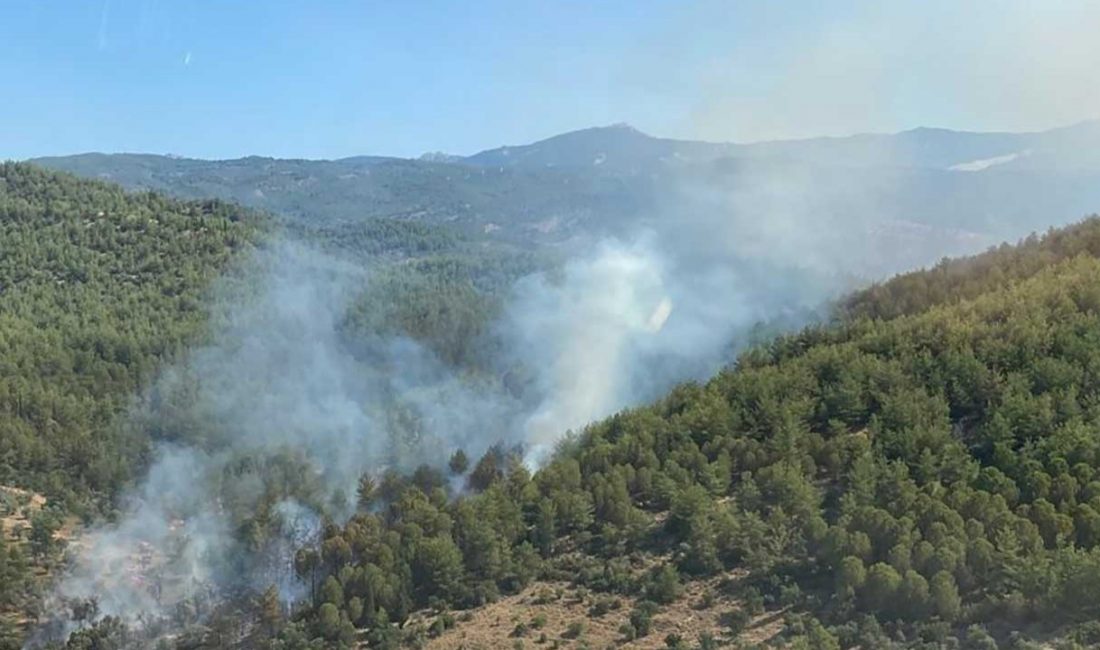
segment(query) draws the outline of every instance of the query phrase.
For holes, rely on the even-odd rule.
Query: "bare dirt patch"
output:
[[[741,607],[739,602],[722,594],[717,587],[720,582],[733,576],[728,575],[708,580],[685,583],[681,598],[663,607],[653,616],[651,633],[641,638],[628,641],[620,631],[637,602],[635,598],[587,592],[566,583],[538,582],[516,594],[476,609],[457,613],[455,626],[428,642],[426,647],[435,650],[469,650],[519,647],[519,641],[524,648],[629,648],[648,649],[667,648],[665,638],[673,633],[693,647],[702,633],[710,633],[716,640],[733,641],[725,624],[726,614]],[[771,612],[755,618],[737,639],[757,644],[766,643],[783,629],[782,613]],[[610,601],[618,601],[617,605],[597,617],[594,607],[601,600],[606,604]],[[432,616],[423,613],[417,618],[426,625]]]
[[[22,540],[30,529],[32,517],[46,505],[46,498],[40,494],[19,488],[7,486],[0,486],[0,528],[7,539],[14,541]]]

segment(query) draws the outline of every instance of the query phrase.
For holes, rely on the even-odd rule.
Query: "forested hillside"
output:
[[[841,301],[839,312],[844,318],[892,318],[900,315],[917,313],[938,304],[951,304],[974,298],[983,293],[1029,277],[1056,263],[1078,255],[1100,256],[1100,220],[1093,218],[1061,229],[1052,229],[1041,236],[1033,234],[1015,246],[1004,244],[981,255],[956,259],[945,259],[931,269],[913,271],[856,292]]]
[[[178,201],[152,193],[129,193],[112,184],[84,180],[22,164],[0,165],[0,360],[4,371],[0,380],[0,484],[33,489],[83,512],[104,504],[139,462],[146,441],[126,439],[112,421],[127,402],[148,384],[159,364],[192,344],[202,334],[211,306],[210,284],[272,225],[257,214],[221,201]],[[378,278],[357,302],[358,326],[396,331],[426,340],[441,340],[433,332],[453,327],[479,328],[492,314],[478,308],[480,292],[501,292],[515,276],[530,272],[538,264],[531,254],[495,248],[487,252],[450,230],[416,223],[369,220],[343,227],[298,229],[291,236],[356,258],[396,264],[377,266]],[[430,305],[439,310],[444,299],[462,301],[470,324],[424,316]]]
[[[115,186],[11,163],[0,165],[0,637],[8,637],[6,613],[32,611],[37,603],[41,573],[56,557],[58,529],[75,514],[89,517],[111,509],[117,490],[143,466],[149,443],[148,435],[119,426],[119,417],[160,366],[201,337],[207,317],[206,294],[212,282],[250,247],[262,225],[256,215],[220,201],[182,202],[151,194],[130,194]]]
[[[747,351],[730,367],[705,383],[683,385],[653,405],[622,412],[565,440],[549,463],[536,471],[521,462],[523,450],[497,446],[478,459],[455,449],[440,449],[440,462],[407,474],[380,470],[361,477],[355,515],[345,523],[324,522],[318,539],[295,552],[293,564],[303,588],[297,606],[287,607],[274,583],[226,600],[194,601],[166,620],[140,627],[96,615],[95,602],[73,604],[70,648],[171,647],[599,647],[703,647],[762,644],[798,647],[1025,647],[1054,640],[1067,647],[1100,643],[1100,373],[1100,220],[1095,220],[884,282],[841,301],[832,324],[814,326]],[[19,647],[27,621],[65,613],[36,610],[43,568],[52,564],[64,516],[100,512],[146,459],[149,435],[117,426],[118,417],[164,363],[204,336],[210,284],[261,239],[262,218],[219,202],[180,202],[11,164],[0,167],[3,236],[0,263],[0,339],[3,343],[0,485],[4,486],[2,521],[26,525],[18,537],[0,536],[0,610],[31,617],[1,633],[9,647]],[[303,233],[320,247],[383,260],[347,315],[345,334],[413,336],[450,365],[476,370],[502,289],[546,261],[515,249],[482,246],[462,233],[385,220]],[[284,525],[271,493],[253,512],[234,513],[234,533],[242,548],[260,547]],[[233,471],[260,472],[263,466],[243,458]],[[290,471],[294,461],[280,459],[269,467]]]
[[[21,1],[0,4],[0,40],[7,48],[0,156],[0,650],[1100,650],[1100,0],[905,3],[569,2],[291,2]]]
[[[20,638],[29,616],[43,615],[41,596],[67,538],[80,534],[80,521],[113,516],[123,489],[143,472],[160,434],[155,427],[134,426],[128,414],[165,367],[208,338],[210,318],[227,308],[224,279],[248,268],[253,252],[265,246],[279,226],[263,215],[220,201],[182,201],[43,170],[26,164],[0,165],[0,397],[0,638]],[[501,245],[488,248],[449,228],[383,219],[370,219],[340,226],[287,227],[286,237],[370,267],[371,279],[359,288],[346,322],[348,337],[394,334],[422,341],[449,363],[473,365],[476,338],[499,307],[499,296],[515,278],[545,263],[542,257]],[[4,629],[18,617],[24,624]]]
[[[496,239],[526,243],[561,242],[584,232],[602,229],[601,223],[633,218],[650,199],[648,179],[599,176],[558,169],[527,170],[368,156],[331,160],[287,160],[254,156],[235,160],[210,161],[141,154],[88,154],[37,160],[33,163],[87,177],[113,181],[129,189],[161,191],[182,198],[218,197],[308,223],[333,225],[375,218],[449,225],[469,234],[492,234]]]
[[[142,441],[126,439],[112,424],[116,415],[152,375],[158,364],[195,340],[205,323],[204,295],[213,280],[256,237],[257,218],[238,207],[217,201],[181,202],[149,193],[131,194],[114,185],[83,180],[21,164],[0,165],[0,396],[0,484],[31,488],[82,512],[102,504],[131,472],[144,450]]]
[[[727,642],[789,644],[793,647],[1032,647],[1030,639],[1060,638],[1067,648],[1096,643],[1100,575],[1100,260],[1092,255],[1100,229],[1095,221],[969,261],[952,284],[980,287],[956,299],[906,295],[916,276],[900,278],[876,290],[908,308],[879,307],[905,315],[883,319],[856,315],[830,327],[814,327],[748,352],[733,366],[703,385],[684,385],[653,406],[630,410],[593,426],[560,447],[553,462],[532,475],[508,449],[496,448],[479,460],[455,453],[449,471],[464,478],[461,493],[444,473],[426,467],[411,476],[364,476],[359,493],[361,512],[344,526],[328,525],[319,546],[298,552],[297,569],[311,587],[306,606],[289,617],[260,598],[253,613],[225,611],[216,632],[198,632],[189,642],[208,645],[227,634],[248,644],[284,647],[346,647],[365,640],[372,648],[431,643],[453,648],[478,635],[476,607],[517,592],[530,609],[512,610],[494,645],[585,646],[590,642],[708,648]],[[577,619],[547,621],[537,607],[570,602]],[[697,623],[685,626],[669,618],[683,616],[688,593]],[[242,618],[263,621],[258,627],[236,627]],[[924,275],[930,284],[943,269]]]

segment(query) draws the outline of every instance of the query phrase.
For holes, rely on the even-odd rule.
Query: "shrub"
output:
[[[583,621],[573,621],[568,626],[562,637],[570,639],[577,639],[584,633],[586,626]]]

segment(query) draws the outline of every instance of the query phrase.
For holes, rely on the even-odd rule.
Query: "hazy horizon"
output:
[[[0,108],[1,158],[19,159],[93,151],[165,152],[202,159],[231,159],[258,153],[281,158],[332,159],[374,152],[408,159],[433,150],[465,155],[507,144],[525,143],[594,125],[622,122],[669,138],[726,142],[750,142],[900,131],[926,126],[968,131],[1039,131],[1100,116],[1100,92],[1091,81],[1097,62],[1091,28],[1100,18],[1100,5],[1075,0],[1042,5],[1020,2],[960,6],[949,2],[879,4],[854,0],[837,3],[614,2],[560,7],[494,2],[464,8],[440,3],[385,5],[337,2],[318,7],[280,1],[254,6],[122,0],[64,6],[52,0],[8,2],[0,32],[10,54],[0,64],[12,101]]]
[[[831,139],[838,140],[861,137],[894,136],[910,132],[923,130],[991,135],[1004,134],[1021,135],[1041,133],[1071,128],[1100,121],[1100,117],[1080,119],[1070,123],[1054,125],[1047,128],[1010,131],[1006,130],[975,130],[955,129],[933,125],[919,125],[896,131],[859,131],[836,135],[830,134],[800,137],[733,141],[729,140],[685,139],[645,131],[628,122],[619,122],[584,127],[547,135],[523,142],[512,142],[483,147],[469,152],[455,152],[438,149],[429,149],[413,155],[400,155],[377,151],[369,151],[336,157],[307,157],[300,156],[288,157],[273,155],[263,152],[254,152],[226,158],[182,155],[171,151],[123,150],[91,150],[41,155],[22,159],[7,159],[29,161],[42,158],[57,158],[86,155],[108,155],[161,156],[182,159],[210,161],[226,161],[253,158],[264,158],[288,160],[331,161],[361,157],[370,157],[415,160],[431,154],[442,154],[464,158],[495,149],[527,146],[563,135],[588,131],[621,127],[634,129],[646,137],[662,140],[691,141],[715,144],[750,145],[784,142],[796,142]]]

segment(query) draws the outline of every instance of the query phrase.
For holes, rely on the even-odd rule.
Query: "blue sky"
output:
[[[616,0],[536,2],[487,0],[464,2],[407,1],[63,0],[5,0],[0,7],[0,74],[6,89],[0,107],[0,159],[91,151],[139,151],[219,158],[253,154],[292,157],[335,157],[368,153],[414,156],[432,149],[464,154],[503,144],[516,144],[587,126],[626,121],[654,135],[740,141],[897,130],[923,125],[980,130],[1040,129],[1100,116],[1100,90],[1096,89],[1100,3],[1082,2],[776,2]]]

